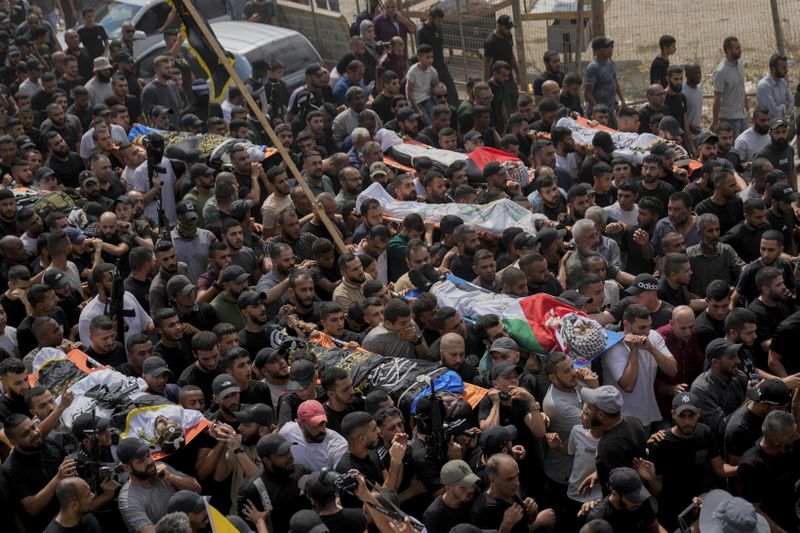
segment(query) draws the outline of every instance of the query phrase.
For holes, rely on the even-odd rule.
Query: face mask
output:
[[[184,219],[179,221],[176,228],[179,235],[184,238],[192,238],[196,236],[197,230],[197,219]]]

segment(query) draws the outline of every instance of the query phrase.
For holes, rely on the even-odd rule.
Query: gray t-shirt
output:
[[[727,59],[723,59],[713,73],[714,87],[715,92],[722,93],[720,106],[719,117],[722,119],[747,119],[747,114],[744,107],[745,89],[745,83],[743,62],[738,60],[736,64],[729,63]]]
[[[367,350],[383,356],[416,359],[416,354],[414,345],[410,342],[400,339],[396,333],[387,329],[381,324],[370,331],[362,343],[362,347]]]
[[[610,59],[601,63],[594,57],[587,66],[584,79],[585,85],[592,87],[592,94],[597,103],[603,103],[613,110],[616,103],[616,68],[614,62]],[[590,108],[587,112],[591,112]]]
[[[562,392],[551,385],[542,403],[543,412],[550,418],[549,431],[558,433],[562,442],[567,442],[571,430],[576,424],[580,424],[581,402],[577,389],[572,393]],[[573,464],[573,458],[548,448],[544,468],[547,477],[565,486],[568,482]]]
[[[120,491],[118,499],[119,510],[129,531],[135,532],[146,526],[156,524],[161,518],[167,514],[167,505],[170,498],[175,492],[173,488],[161,479],[155,479],[152,485],[148,487],[126,483]]]

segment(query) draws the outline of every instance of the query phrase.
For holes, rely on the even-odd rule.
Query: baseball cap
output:
[[[68,226],[63,230],[70,240],[71,244],[81,244],[85,241],[86,237],[79,229],[71,226]]]
[[[609,486],[623,497],[636,504],[641,504],[652,496],[649,491],[645,488],[639,475],[634,469],[627,467],[618,467],[611,471],[609,479]]]
[[[240,222],[242,222],[247,214],[248,214],[255,205],[254,201],[247,199],[238,199],[233,202],[230,207],[229,212],[230,217]]]
[[[268,427],[272,426],[274,419],[274,411],[270,406],[260,403],[252,405],[243,411],[235,411],[234,415],[240,423],[256,423],[262,426]]]
[[[228,374],[224,373],[215,377],[212,383],[213,394],[219,398],[225,398],[231,394],[240,392],[240,388],[234,379]]]
[[[379,174],[388,175],[389,170],[386,164],[377,160],[370,165],[370,177],[374,177],[374,176]]]
[[[550,246],[559,238],[564,238],[568,232],[564,229],[544,228],[537,232],[537,238],[540,246],[540,250],[544,250]]]
[[[707,361],[727,355],[734,355],[738,354],[743,345],[743,344],[734,343],[725,338],[716,338],[709,342],[705,352]]]
[[[51,289],[56,290],[60,289],[69,284],[69,281],[64,271],[56,268],[50,268],[45,273],[43,277],[43,283],[49,286]]]
[[[594,406],[606,413],[613,414],[619,413],[623,406],[623,400],[619,390],[615,387],[610,385],[605,385],[594,389],[584,387],[580,392],[581,400]]]
[[[30,71],[31,70],[41,70],[43,67],[42,63],[37,59],[35,58],[30,58],[32,59],[28,59],[26,63]]]
[[[699,414],[700,410],[697,399],[694,395],[689,392],[680,392],[674,396],[672,403],[672,408],[678,415],[687,409]]]
[[[258,351],[257,355],[254,359],[254,363],[255,367],[260,369],[266,364],[272,363],[278,360],[281,356],[277,350],[269,347],[265,347]]]
[[[679,136],[683,134],[683,131],[678,122],[674,117],[670,116],[664,116],[661,120],[659,124],[659,130],[663,130],[673,136]]]
[[[8,56],[15,55],[20,55],[21,53],[17,45],[13,45],[8,47],[7,54]]]
[[[483,137],[481,133],[477,131],[473,130],[471,130],[464,135],[464,141],[467,142],[472,141],[479,138],[483,140]]]
[[[523,248],[531,248],[536,246],[538,242],[538,239],[529,233],[524,231],[514,236],[513,243],[514,247],[518,249]]]
[[[98,433],[105,431],[109,425],[109,420],[110,419],[98,416],[93,417],[91,412],[84,412],[73,419],[72,426],[72,433],[76,439],[80,440],[92,437],[91,433],[95,428]]]
[[[483,451],[484,455],[490,456],[501,451],[507,443],[513,441],[517,436],[517,431],[516,427],[512,425],[506,426],[493,426],[482,432],[479,438],[479,446]]]
[[[260,438],[256,446],[256,450],[259,457],[266,457],[273,454],[282,455],[286,454],[291,449],[292,443],[287,440],[284,436],[278,433],[270,433]]]
[[[160,116],[164,114],[172,114],[175,112],[170,108],[164,106],[158,105],[154,105],[150,110],[149,116],[154,117]]]
[[[299,423],[309,424],[313,426],[317,426],[323,422],[327,422],[327,416],[323,406],[319,401],[313,399],[302,402],[298,408],[296,420]]]
[[[700,530],[704,533],[769,533],[770,528],[765,518],[759,514],[751,503],[739,497],[735,497],[726,491],[719,489],[714,489],[707,493],[704,498],[699,517]]]
[[[147,358],[142,365],[142,373],[155,377],[159,376],[165,373],[173,374],[164,359],[159,356],[154,355]]]
[[[195,492],[187,490],[180,490],[175,493],[169,498],[167,506],[167,512],[170,513],[174,512],[197,513],[204,511],[206,508],[205,500],[200,495]]]
[[[480,479],[472,470],[466,462],[462,460],[450,460],[442,466],[440,473],[440,478],[443,485],[454,485],[466,488],[474,486]]]
[[[214,171],[213,169],[202,163],[199,163],[192,166],[192,168],[190,172],[191,180],[194,180],[202,176],[209,176],[213,175]]]
[[[489,161],[484,167],[483,171],[483,175],[484,179],[496,174],[506,174],[506,168],[497,161]]]
[[[124,194],[119,196],[114,200],[113,204],[114,208],[119,203],[125,204],[131,206],[135,205],[134,204],[133,199],[128,196],[127,194]]]
[[[176,215],[179,217],[189,214],[193,213],[196,218],[198,216],[197,212],[197,208],[193,202],[185,201],[181,201],[176,204]]]
[[[324,71],[324,70],[321,66],[317,64],[307,66],[305,72],[306,76],[313,75],[321,75]]]
[[[397,120],[400,121],[417,120],[420,116],[412,109],[407,107],[400,110],[397,114]]]
[[[290,529],[288,533],[329,533],[328,527],[324,525],[321,518],[315,511],[306,509],[296,512],[291,518],[289,524]]]
[[[603,36],[598,36],[593,39],[591,43],[592,49],[594,50],[606,48],[613,46],[614,41],[607,37]]]
[[[510,374],[513,372],[518,373],[517,367],[513,364],[507,361],[503,361],[492,367],[490,376],[492,380],[496,379],[501,376],[505,376]]]
[[[576,307],[581,307],[588,303],[592,302],[594,300],[592,298],[582,295],[578,291],[574,290],[568,290],[561,293],[559,297],[569,302]]]
[[[650,291],[658,291],[658,280],[652,274],[642,273],[636,276],[633,283],[625,291],[626,294],[631,295],[637,295],[643,292]]]
[[[704,144],[716,144],[719,140],[718,136],[712,132],[708,131],[702,131],[698,136],[696,142],[698,146]]]
[[[335,487],[326,483],[321,480],[321,471],[317,471],[301,476],[298,482],[298,487],[301,491],[301,492],[318,501],[327,501],[336,491]]]
[[[306,360],[299,360],[293,362],[290,369],[290,380],[287,386],[287,390],[291,391],[296,390],[302,390],[307,388],[312,382],[316,373],[316,371],[312,363]]]
[[[189,127],[202,127],[205,123],[195,114],[187,114],[182,117],[180,121],[180,125],[182,128]]]
[[[81,185],[88,181],[93,181],[99,184],[98,178],[90,171],[86,170],[79,173],[78,177],[80,186]]]
[[[497,339],[493,342],[488,352],[498,352],[502,354],[506,354],[512,351],[519,351],[518,344],[510,337],[503,336]]]
[[[239,309],[243,309],[249,306],[254,305],[260,303],[266,299],[266,293],[262,292],[249,291],[245,291],[238,297],[237,304]]]
[[[117,447],[117,457],[121,463],[126,464],[132,460],[146,457],[149,453],[149,446],[144,440],[134,437],[130,437],[121,441]]]
[[[792,394],[787,385],[781,379],[769,379],[762,381],[754,387],[750,387],[747,391],[747,397],[751,400],[777,406],[782,406],[788,404],[792,398]]]
[[[249,274],[239,265],[228,265],[223,269],[222,274],[222,282],[234,282],[240,283],[245,281],[249,278]]]
[[[114,59],[115,63],[132,63],[134,60],[130,53],[126,51],[120,51],[115,54]]]
[[[770,126],[770,130],[774,130],[780,127],[789,127],[783,118],[776,118],[771,121]]]
[[[510,16],[506,14],[502,14],[504,15],[500,15],[497,19],[497,24],[499,24],[505,27],[512,28],[514,27],[514,24]]]
[[[612,152],[615,150],[615,146],[613,140],[611,136],[608,132],[604,131],[599,131],[595,133],[592,139],[592,146],[594,146],[602,149],[606,152]]]
[[[167,296],[180,295],[184,295],[188,294],[193,290],[197,288],[185,275],[174,275],[166,284]]]
[[[777,182],[772,186],[771,191],[771,198],[775,200],[782,201],[789,203],[793,201],[797,198],[797,194],[787,182],[783,181],[781,182]]]

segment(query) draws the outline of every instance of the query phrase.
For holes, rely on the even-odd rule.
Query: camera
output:
[[[327,467],[321,469],[319,478],[322,483],[335,488],[338,493],[351,492],[356,488],[358,483],[355,477],[351,474],[341,474]]]
[[[448,440],[452,437],[463,435],[469,438],[473,438],[477,436],[477,434],[469,429],[469,423],[467,419],[459,419],[452,422],[443,424],[443,428],[445,436]]]
[[[141,141],[146,151],[146,158],[148,171],[151,175],[155,173],[166,173],[166,169],[160,166],[163,158],[166,147],[164,137],[156,133],[151,133],[144,136]]]
[[[123,473],[124,469],[121,464],[115,465],[110,465],[106,464],[98,468],[98,475],[102,483],[110,479],[113,479],[119,482],[119,474]]]
[[[375,41],[375,48],[378,49],[383,48],[381,49],[386,49],[390,47],[391,46],[391,42],[387,41]]]

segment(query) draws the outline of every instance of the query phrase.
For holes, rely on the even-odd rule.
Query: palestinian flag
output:
[[[495,314],[501,319],[511,337],[515,339],[522,350],[544,355],[554,351],[568,352],[568,348],[559,333],[560,319],[569,314],[587,315],[555,297],[545,294],[539,294],[523,298],[519,298],[487,291],[449,274],[446,281],[438,283],[431,288],[431,292],[436,296],[440,306],[448,306],[457,309],[463,317],[474,319],[485,314]],[[621,340],[622,334],[606,330],[606,350]]]
[[[210,103],[220,103],[225,99],[228,85],[232,82],[231,77],[216,55],[209,40],[201,29],[200,23],[206,28],[208,33],[222,51],[222,48],[207,21],[203,17],[199,20],[194,19],[185,4],[193,0],[167,0],[169,4],[176,12],[181,22],[180,30],[191,54],[197,61],[202,69],[208,76]],[[225,59],[233,64],[233,59],[229,57]]]

